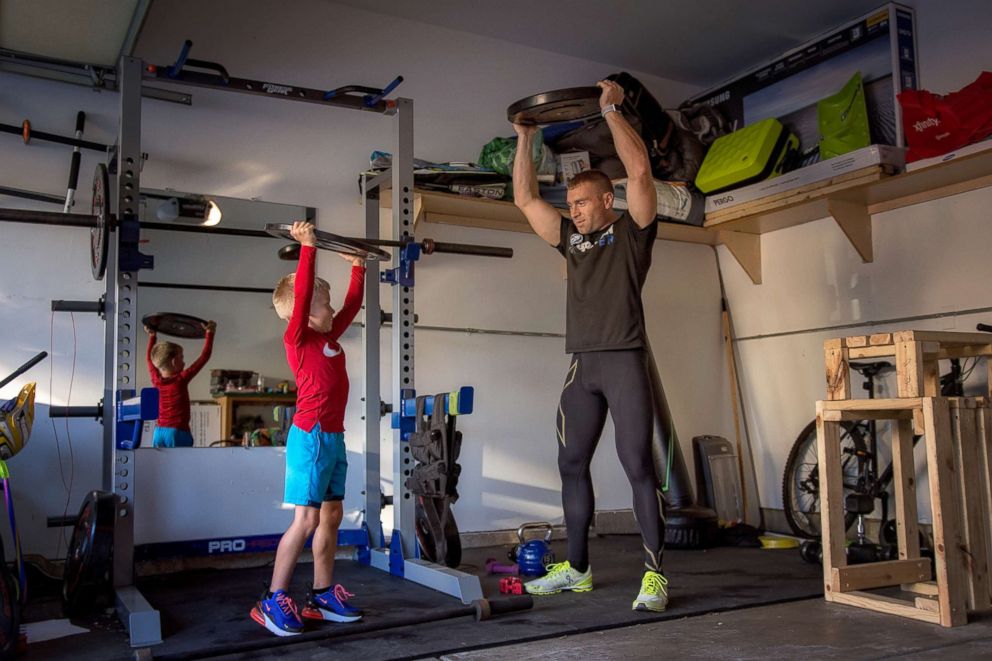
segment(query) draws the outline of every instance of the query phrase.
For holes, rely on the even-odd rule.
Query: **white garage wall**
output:
[[[397,92],[415,100],[415,155],[432,160],[474,160],[489,138],[510,133],[504,110],[512,100],[540,91],[589,83],[614,71],[613,67],[313,0],[280,4],[251,0],[237,3],[154,2],[136,54],[159,65],[172,62],[185,38],[194,40],[193,58],[222,62],[233,75],[320,88],[352,84],[383,85],[400,73],[407,79]],[[142,173],[142,185],[315,206],[320,228],[352,236],[363,233],[356,180],[371,150],[390,148],[393,120],[378,115],[194,89],[192,108],[145,99],[141,147],[151,155]],[[465,531],[510,528],[531,519],[561,520],[552,424],[566,359],[561,338],[422,331],[417,340],[418,389],[424,394],[474,384],[477,394],[476,412],[459,423],[465,433],[459,523]],[[695,434],[733,435],[720,334],[719,292],[712,250],[703,246],[659,242],[645,293],[651,339],[685,451]],[[428,256],[418,270],[418,313],[423,325],[563,333],[565,289],[558,256],[535,236],[428,224],[417,232],[441,240],[508,246],[516,250],[513,261]],[[281,532],[289,516],[272,505],[281,487],[271,468],[279,453],[190,450],[173,454],[150,452],[138,456],[138,543],[227,534],[233,527],[245,535]],[[9,370],[49,344],[50,298],[96,300],[103,289],[88,276],[85,231],[5,224],[0,230],[6,255],[0,262],[0,371]],[[29,447],[11,462],[25,550],[57,556],[59,533],[45,528],[44,517],[77,509],[85,491],[100,487],[100,429],[90,421],[71,422],[74,475],[71,494],[62,486],[53,428],[46,414],[48,402],[66,403],[73,351],[69,317],[54,317],[54,356],[30,375],[39,382],[39,415]],[[263,295],[178,294],[161,290],[143,290],[141,310],[178,307],[222,322],[211,368],[250,364],[277,370],[281,328]],[[88,112],[87,139],[111,142],[116,131],[117,95],[2,73],[0,121],[15,123],[29,116],[37,129],[70,134],[77,109]],[[206,281],[266,286],[272,277],[241,239],[226,240],[217,248],[175,236],[185,256],[172,256],[161,233],[148,234],[161,265],[149,280],[179,268]],[[0,141],[0,181],[9,186],[57,193],[64,187],[69,150],[35,141],[29,148],[10,135]],[[102,323],[77,314],[72,404],[94,404],[102,389]],[[356,454],[363,447],[358,393],[362,382],[360,338],[354,329],[345,339],[353,390],[346,420],[352,463],[347,504],[355,520],[361,481]],[[594,465],[598,508],[629,508],[630,497],[608,428]],[[696,91],[683,85],[639,74],[659,99],[672,106]],[[318,270],[335,285],[348,272],[345,262],[322,254]],[[225,347],[225,337],[249,348],[248,360]],[[206,375],[193,384],[193,397],[206,396]],[[85,153],[82,173],[91,172],[98,155]],[[68,470],[67,445],[59,423],[63,466]],[[82,192],[77,210],[88,210],[88,193]],[[7,197],[4,206],[31,206]],[[17,388],[8,386],[0,397],[12,396]]]
[[[903,329],[974,331],[975,324],[992,320],[992,294],[988,285],[992,272],[988,254],[992,231],[988,216],[992,190],[988,188],[876,215],[873,223],[874,263],[864,264],[831,218],[766,235],[762,239],[763,285],[753,285],[729,253],[720,247],[721,263],[735,319],[750,432],[754,443],[762,506],[776,508],[782,507],[781,478],[792,440],[814,415],[814,401],[824,397],[822,345],[827,338]],[[992,24],[992,4],[975,0],[949,3],[906,2],[916,8],[920,86],[939,94],[954,91],[973,81],[992,59],[992,47],[987,38],[987,27]],[[984,386],[984,370],[976,370],[968,390]],[[919,320],[878,323],[910,317],[927,317]],[[925,473],[921,473],[921,496],[926,493]],[[860,381],[853,382],[860,397]]]

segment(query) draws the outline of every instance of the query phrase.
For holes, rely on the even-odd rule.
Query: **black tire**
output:
[[[822,548],[821,543],[817,540],[804,540],[800,546],[800,555],[805,562],[812,564],[822,564]]]
[[[17,596],[18,591],[17,580],[7,565],[4,554],[2,539],[0,539],[0,659],[13,658],[14,653],[17,648],[20,629],[21,615],[21,604]]]
[[[785,467],[782,486],[784,510],[787,522],[796,535],[808,539],[820,539],[821,533],[816,424],[814,419],[802,430],[791,448]],[[855,422],[842,422],[841,451],[843,470],[844,495],[857,488],[858,480],[862,472],[866,450],[862,428]],[[855,514],[845,513],[845,529],[850,527],[856,518]]]

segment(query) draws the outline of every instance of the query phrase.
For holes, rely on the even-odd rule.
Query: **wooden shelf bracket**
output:
[[[833,197],[827,199],[828,208],[830,213],[861,257],[864,263],[871,263],[873,259],[872,230],[872,218],[866,204]]]
[[[718,241],[724,244],[748,275],[754,284],[761,284],[762,280],[761,261],[761,238],[759,234],[730,231],[718,231]]]

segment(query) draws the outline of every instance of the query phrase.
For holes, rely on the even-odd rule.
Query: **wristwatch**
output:
[[[605,118],[607,114],[611,112],[615,112],[619,113],[621,112],[620,107],[615,104],[609,104],[605,106],[605,107],[601,109],[601,116]]]

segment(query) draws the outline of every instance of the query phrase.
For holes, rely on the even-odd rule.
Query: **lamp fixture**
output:
[[[157,218],[163,222],[183,222],[191,219],[204,226],[214,226],[220,223],[222,216],[222,211],[214,201],[203,197],[171,197],[164,200],[158,207],[156,211]]]

